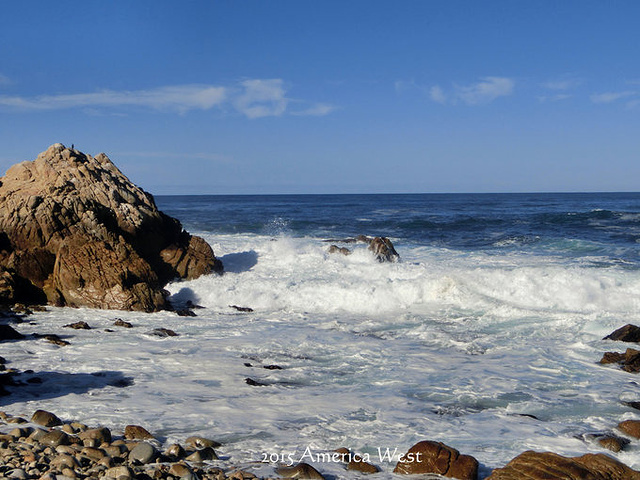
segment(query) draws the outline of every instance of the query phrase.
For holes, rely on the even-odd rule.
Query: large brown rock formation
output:
[[[46,301],[54,305],[129,310],[155,311],[167,307],[162,287],[173,278],[191,279],[212,272],[222,272],[222,265],[205,241],[184,231],[179,221],[164,214],[158,210],[151,195],[135,185],[103,153],[94,157],[55,143],[33,161],[13,165],[0,180],[0,266],[5,286],[13,286],[14,302],[22,296],[32,301]]]
[[[486,480],[519,480],[523,479],[538,480],[548,479],[567,480],[579,479],[584,480],[640,480],[640,472],[635,471],[613,458],[603,454],[587,454],[580,457],[564,457],[554,453],[527,451],[516,457],[504,467],[495,470]]]

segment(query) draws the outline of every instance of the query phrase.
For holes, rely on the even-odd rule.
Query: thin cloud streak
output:
[[[182,114],[195,110],[208,110],[230,106],[236,111],[250,119],[281,116],[286,113],[290,102],[282,79],[249,79],[232,86],[222,86],[195,84],[189,85],[166,86],[148,90],[122,91],[104,90],[100,92],[57,95],[46,95],[31,97],[0,95],[0,107],[21,111],[40,111],[82,108],[88,111],[103,108],[144,108],[160,111],[176,112]],[[290,114],[323,116],[330,113],[336,109],[325,104],[313,104],[305,110]]]
[[[195,109],[207,110],[220,105],[227,99],[227,88],[205,85],[183,85],[162,87],[156,89],[120,92],[109,90],[92,93],[57,95],[45,95],[31,98],[14,96],[0,96],[0,105],[17,108],[23,110],[55,110],[88,107],[124,107],[129,106],[146,107],[158,110],[169,110],[183,113]]]
[[[324,116],[336,111],[339,107],[330,104],[318,103],[307,108],[303,110],[297,111],[292,111],[290,115],[299,116]]]
[[[470,106],[476,106],[489,104],[498,98],[512,95],[515,87],[515,81],[509,78],[503,77],[482,77],[479,82],[470,85],[462,86],[454,84],[451,91],[447,92],[438,85],[433,86],[429,89],[428,93],[431,100],[437,103],[444,104],[464,104]]]
[[[626,98],[637,95],[639,93],[635,91],[625,91],[621,92],[608,92],[600,94],[594,94],[590,96],[591,102],[598,104],[603,104],[612,103],[618,100]]]

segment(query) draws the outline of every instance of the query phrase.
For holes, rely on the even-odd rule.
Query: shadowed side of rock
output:
[[[13,165],[0,181],[0,270],[4,297],[28,297],[37,303],[46,298],[49,303],[62,306],[83,306],[97,308],[155,311],[166,307],[162,287],[173,278],[191,279],[212,272],[222,272],[222,265],[206,242],[185,232],[179,221],[159,212],[152,196],[134,184],[103,154],[93,157],[55,143],[33,161]]]

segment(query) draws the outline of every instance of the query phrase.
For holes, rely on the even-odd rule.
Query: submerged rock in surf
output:
[[[629,347],[624,353],[610,352],[605,353],[599,363],[604,364],[618,363],[624,371],[631,373],[636,373],[640,372],[640,351]]]
[[[379,262],[396,262],[401,258],[395,249],[391,240],[386,237],[369,237],[364,235],[360,235],[354,238],[334,239],[325,240],[325,242],[338,243],[345,243],[349,244],[354,243],[364,243],[368,245],[368,250],[371,251]],[[336,244],[329,246],[328,253],[341,253],[348,256],[352,251],[344,247],[340,247]]]
[[[352,252],[348,248],[344,247],[339,247],[336,245],[332,245],[328,248],[327,253],[332,254],[339,253],[346,256],[351,254]]]
[[[212,249],[202,238],[192,236],[182,229],[180,222],[159,211],[152,196],[134,184],[103,153],[94,157],[55,143],[33,161],[13,165],[0,180],[0,267],[3,274],[2,296],[16,301],[20,299],[33,303],[47,302],[54,305],[129,310],[155,311],[167,307],[163,285],[175,278],[191,279],[210,272],[222,272],[222,264],[214,255]]]
[[[384,237],[375,237],[369,244],[368,248],[374,255],[379,262],[397,262],[399,259],[399,255],[396,251],[392,243],[388,238]]]

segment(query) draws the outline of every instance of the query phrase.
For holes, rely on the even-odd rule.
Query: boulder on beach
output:
[[[399,474],[434,474],[441,475],[445,477],[454,478],[461,480],[477,480],[479,463],[474,457],[466,455],[461,455],[459,451],[440,442],[430,441],[421,441],[410,448],[397,464],[393,472]]]
[[[604,454],[587,454],[580,457],[569,458],[553,453],[527,451],[517,456],[504,467],[494,470],[487,480],[520,480],[525,478],[529,480],[555,479],[560,480],[571,480],[575,479],[590,480],[640,480],[640,473],[632,469],[615,459]]]
[[[188,234],[178,221],[159,211],[152,196],[132,183],[104,153],[93,157],[58,143],[51,146],[34,160],[13,165],[0,180],[0,250],[1,296],[34,302],[47,302],[54,305],[128,310],[154,311],[167,308],[163,286],[174,278],[190,279],[212,272],[222,272],[223,267],[208,244],[201,238]]]

